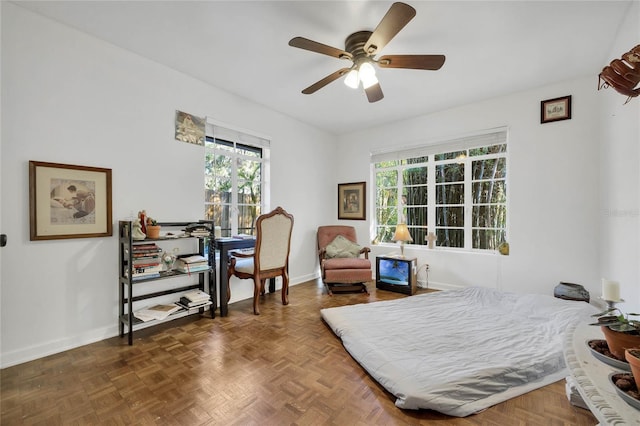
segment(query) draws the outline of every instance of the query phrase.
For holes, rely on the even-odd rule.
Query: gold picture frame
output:
[[[542,101],[541,102],[541,123],[545,123],[571,119],[571,95],[561,97]]]
[[[112,222],[112,169],[34,161],[29,161],[29,197],[30,241],[43,240],[100,237],[104,237],[113,235]]]
[[[338,184],[338,219],[355,220],[366,220],[366,182],[356,182],[350,183]]]

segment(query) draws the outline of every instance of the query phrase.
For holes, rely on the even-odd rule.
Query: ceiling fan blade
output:
[[[294,37],[288,43],[290,46],[299,48],[322,54],[334,57],[340,59],[352,59],[352,55],[349,53],[343,50],[320,43],[301,37]]]
[[[437,70],[441,68],[445,61],[445,55],[385,55],[378,59],[378,66],[382,68],[401,68],[427,70]]]
[[[322,88],[332,82],[339,78],[348,72],[351,68],[343,68],[329,75],[308,87],[301,91],[304,94],[311,94]]]
[[[379,83],[377,83],[365,89],[365,92],[370,103],[373,103],[383,99],[384,96]]]
[[[373,55],[377,52],[382,50],[388,43],[416,14],[415,8],[400,2],[395,2],[389,9],[369,38],[364,47],[364,51],[369,55]]]

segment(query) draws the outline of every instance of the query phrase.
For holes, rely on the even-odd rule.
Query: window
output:
[[[205,143],[205,219],[214,221],[215,226],[220,226],[223,237],[244,234],[255,235],[255,220],[267,208],[268,188],[268,169],[269,145],[267,140],[217,126],[212,126],[212,137],[209,128]]]
[[[404,221],[408,226],[415,245],[427,245],[427,236],[431,231],[436,235],[436,246],[469,249],[494,250],[506,239],[507,217],[507,150],[506,131],[501,130],[455,140],[445,143],[390,152],[372,154],[372,171],[375,180],[376,202],[375,228],[377,242],[391,242],[396,224]]]

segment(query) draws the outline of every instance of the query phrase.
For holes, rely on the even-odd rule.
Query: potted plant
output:
[[[634,348],[627,348],[625,351],[625,357],[630,366],[634,379],[637,388],[640,392],[640,347],[636,347]]]
[[[619,308],[612,307],[603,312],[592,315],[598,318],[598,322],[589,325],[600,326],[605,336],[609,350],[615,357],[621,360],[625,360],[625,348],[640,348],[640,321],[629,319],[629,316],[640,316],[638,313],[631,313],[625,314]]]
[[[146,234],[148,238],[155,239],[159,238],[161,226],[158,225],[156,220],[151,218],[147,216],[146,219]]]

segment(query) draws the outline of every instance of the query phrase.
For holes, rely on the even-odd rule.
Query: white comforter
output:
[[[563,357],[563,333],[574,321],[586,321],[598,309],[584,302],[568,301],[544,295],[524,295],[483,288],[473,287],[464,289],[417,295],[396,300],[332,308],[320,310],[322,317],[342,341],[345,348],[377,381],[396,397],[396,406],[407,409],[432,409],[449,415],[462,417],[475,413],[495,404],[562,379],[568,374]]]

